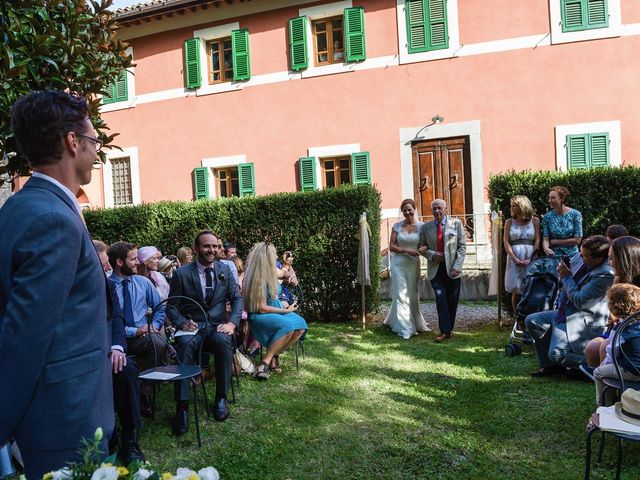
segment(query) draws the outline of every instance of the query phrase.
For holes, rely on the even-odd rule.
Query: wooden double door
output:
[[[414,198],[418,215],[427,216],[431,215],[431,202],[438,197],[447,201],[449,215],[468,215],[473,214],[471,182],[471,164],[469,142],[469,137],[461,137],[427,140],[412,144],[414,189]]]

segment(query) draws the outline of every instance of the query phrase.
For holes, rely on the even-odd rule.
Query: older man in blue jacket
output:
[[[83,438],[91,439],[97,427],[103,427],[105,441],[114,423],[110,363],[108,355],[110,350],[106,280],[98,256],[82,218],[80,208],[75,196],[81,185],[89,183],[93,164],[101,145],[91,124],[86,99],[60,91],[39,91],[20,98],[12,108],[12,128],[21,150],[35,173],[20,191],[8,199],[0,213],[0,446],[12,437],[18,442],[25,465],[25,472],[28,479],[40,478],[49,470],[62,468],[67,462],[81,459],[77,452]],[[106,451],[106,440],[101,447]]]

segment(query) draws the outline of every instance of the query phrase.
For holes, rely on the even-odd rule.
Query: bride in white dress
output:
[[[393,332],[405,339],[409,338],[419,332],[425,332],[430,330],[420,311],[419,293],[420,259],[417,249],[420,228],[423,224],[415,219],[415,202],[410,199],[404,199],[400,207],[405,220],[394,224],[390,239],[390,249],[393,253],[391,260],[392,304],[384,324],[389,326]]]

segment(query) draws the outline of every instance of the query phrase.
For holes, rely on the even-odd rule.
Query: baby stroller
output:
[[[533,260],[528,266],[523,279],[523,293],[514,313],[515,321],[509,337],[509,342],[505,347],[505,355],[514,356],[521,354],[523,344],[530,344],[532,341],[525,329],[525,319],[529,314],[552,309],[555,303],[558,291],[558,280],[557,267],[559,260],[553,256],[544,256]]]

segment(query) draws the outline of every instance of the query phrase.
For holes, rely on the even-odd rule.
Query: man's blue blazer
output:
[[[92,439],[96,427],[102,427],[107,437],[114,424],[111,376],[109,359],[111,328],[107,318],[107,282],[91,238],[71,199],[55,184],[40,178],[31,178],[19,192],[9,198],[0,211],[0,444],[12,437],[16,439],[20,447],[35,450],[61,450],[80,446],[82,437]]]

